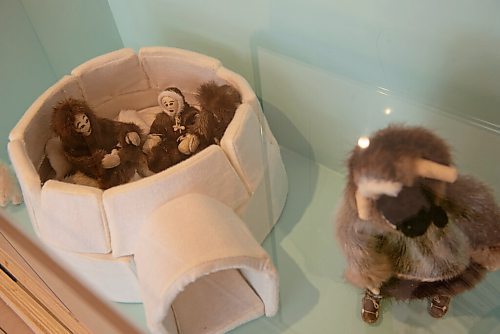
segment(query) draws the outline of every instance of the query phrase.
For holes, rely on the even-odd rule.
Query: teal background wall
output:
[[[272,129],[280,144],[332,169],[343,171],[343,160],[359,138],[391,122],[423,125],[435,130],[453,145],[457,164],[462,172],[471,172],[493,185],[500,193],[500,135],[500,93],[497,82],[500,77],[500,42],[500,1],[466,1],[334,0],[311,0],[201,1],[144,0],[140,2],[129,0],[108,0],[115,22],[125,46],[137,49],[145,45],[166,45],[194,50],[218,58],[228,67],[240,73],[251,83],[261,100]]]
[[[6,148],[8,139],[8,134],[29,105],[36,97],[55,81],[56,77],[35,32],[21,3],[16,0],[1,0],[0,5],[0,100],[1,104],[0,108],[0,159],[6,162],[7,156]]]
[[[0,130],[0,158],[6,159],[6,139],[9,131],[36,97],[60,77],[87,59],[124,46],[137,49],[143,46],[164,45],[194,50],[220,59],[225,66],[243,75],[254,88],[261,100],[272,129],[281,145],[336,170],[343,171],[343,160],[358,138],[393,121],[425,125],[437,131],[451,143],[461,170],[474,173],[500,189],[499,154],[488,154],[500,151],[500,91],[496,82],[500,75],[500,22],[497,18],[500,8],[499,1],[452,1],[344,0],[312,0],[308,1],[262,0],[249,1],[217,0],[211,1],[133,0],[1,0],[0,5],[0,98],[2,102]]]
[[[46,0],[42,1],[30,0],[0,0],[0,145],[0,159],[6,162],[8,158],[6,149],[8,134],[32,102],[52,84],[65,74],[69,73],[73,67],[95,56],[123,47],[122,41],[115,25],[107,2],[100,0]]]
[[[68,73],[76,66],[89,59],[107,52],[123,47],[122,41],[114,22],[107,2],[102,0],[21,0],[27,14],[54,71],[58,78]]]
[[[149,0],[142,1],[120,0],[108,0],[125,45],[135,47],[146,45],[166,44],[195,49],[222,58],[245,74],[250,81],[254,80],[251,67],[256,47],[269,48],[331,73],[340,74],[371,85],[383,87],[399,95],[407,96],[452,112],[474,116],[500,123],[498,108],[500,101],[500,91],[495,87],[500,73],[500,52],[497,46],[500,41],[500,3],[496,1],[454,1],[342,0],[331,1],[319,0],[302,1],[278,0],[237,1],[223,0],[209,2],[196,0],[189,1]]]

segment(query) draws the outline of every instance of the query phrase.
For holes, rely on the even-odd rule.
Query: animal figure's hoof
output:
[[[367,323],[372,324],[376,322],[379,318],[380,303],[382,296],[374,294],[368,290],[366,290],[362,302],[361,316],[363,320]]]
[[[442,296],[435,296],[429,300],[429,303],[428,312],[432,317],[437,318],[441,318],[447,313],[451,299],[451,297],[449,296],[444,296],[440,295]]]

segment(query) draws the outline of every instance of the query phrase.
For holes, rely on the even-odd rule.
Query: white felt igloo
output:
[[[260,245],[277,220],[283,209],[288,189],[287,180],[278,145],[269,128],[253,90],[241,76],[223,67],[218,60],[194,52],[168,47],[144,47],[137,53],[130,49],[122,49],[93,59],[79,66],[51,87],[35,101],[11,132],[8,147],[10,157],[20,183],[29,215],[37,235],[62,261],[67,263],[80,277],[106,298],[121,302],[144,302],[149,329],[156,333],[214,333],[223,332],[258,316],[275,314],[278,301],[278,280],[276,271],[268,255]],[[182,162],[155,175],[105,190],[53,180],[41,184],[38,169],[45,156],[45,143],[54,136],[50,126],[52,108],[60,101],[70,97],[84,99],[99,116],[117,119],[121,110],[135,110],[144,115],[154,115],[159,92],[170,86],[179,87],[189,103],[196,104],[195,94],[200,84],[209,81],[233,85],[241,94],[242,100],[219,145],[213,145]]]

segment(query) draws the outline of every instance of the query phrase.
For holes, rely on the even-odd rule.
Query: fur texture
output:
[[[198,90],[197,97],[200,107],[200,113],[193,125],[189,126],[189,132],[200,137],[200,143],[199,150],[200,150],[212,144],[218,144],[229,124],[233,118],[236,110],[241,103],[241,95],[236,89],[229,85],[218,85],[212,81],[207,83],[202,84]]]
[[[158,114],[152,124],[150,134],[160,136],[161,140],[159,144],[155,145],[148,154],[148,161],[150,169],[156,172],[163,170],[186,159],[190,156],[213,144],[219,144],[224,132],[231,121],[237,108],[241,103],[241,94],[230,85],[219,85],[211,81],[201,85],[197,92],[197,99],[200,106],[200,111],[193,107],[186,101],[181,91],[176,88],[167,88],[166,92],[161,93],[159,99],[161,105],[161,96],[167,96],[171,98],[179,98],[178,102],[182,109],[177,114],[179,124],[186,129],[174,130],[175,118],[164,113]],[[183,143],[190,140],[191,144]]]
[[[357,147],[353,150],[348,162],[349,173],[343,199],[336,216],[336,234],[340,245],[347,259],[346,280],[362,289],[381,290],[381,294],[402,299],[428,297],[440,293],[453,295],[471,288],[484,277],[485,267],[493,271],[498,264],[498,251],[500,244],[500,216],[499,209],[490,191],[482,184],[470,177],[460,176],[456,182],[451,184],[418,176],[415,169],[415,160],[422,158],[448,166],[452,164],[451,155],[447,144],[429,130],[419,127],[392,126],[377,132],[370,138],[370,145],[364,149]],[[399,182],[409,189],[420,189],[431,195],[426,200],[421,197],[411,195],[394,197],[386,212],[389,219],[381,212],[383,206],[377,205],[384,195],[372,197],[372,214],[369,220],[361,220],[358,216],[355,195],[360,181],[366,178],[383,182]],[[431,207],[437,207],[445,214],[446,224],[430,224],[419,237],[410,237],[398,230],[392,220],[414,219]],[[397,210],[406,206],[409,210]]]
[[[187,127],[194,123],[199,111],[193,107],[186,101],[184,96],[179,89],[172,87],[166,89],[159,97],[161,106],[161,96],[167,96],[178,99],[179,110],[170,117],[165,110],[157,115],[151,126],[150,135],[159,136],[161,140],[158,144],[154,146],[148,154],[148,164],[150,169],[155,172],[159,172],[184,160],[190,156],[179,152],[178,146],[183,136],[187,134]]]
[[[143,141],[141,130],[134,124],[114,121],[96,116],[84,100],[68,99],[58,104],[54,109],[52,116],[52,128],[61,141],[64,155],[73,168],[69,174],[80,172],[91,178],[95,179],[100,188],[105,189],[128,182],[134,175],[137,170],[141,175],[146,176],[151,174],[147,167],[146,160],[141,148]],[[90,122],[91,130],[90,135],[86,136],[76,131],[75,126],[75,117],[79,114],[85,114]],[[106,155],[112,153],[115,149],[119,157],[119,165],[112,168],[105,168],[102,161]],[[131,143],[129,136],[130,132],[138,134],[140,143]]]

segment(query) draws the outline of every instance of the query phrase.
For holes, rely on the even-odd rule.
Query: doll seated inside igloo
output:
[[[168,87],[158,95],[158,104],[161,109],[148,110],[141,112],[134,110],[122,110],[115,121],[97,116],[85,101],[71,98],[63,100],[55,106],[52,116],[51,125],[56,137],[50,139],[46,147],[47,157],[40,171],[42,182],[49,178],[57,178],[73,183],[97,187],[105,189],[162,171],[184,160],[212,144],[219,144],[224,133],[241,101],[241,95],[235,88],[227,84],[219,85],[212,81],[200,85],[196,95],[197,107],[193,106],[187,102],[181,90],[175,87]]]

